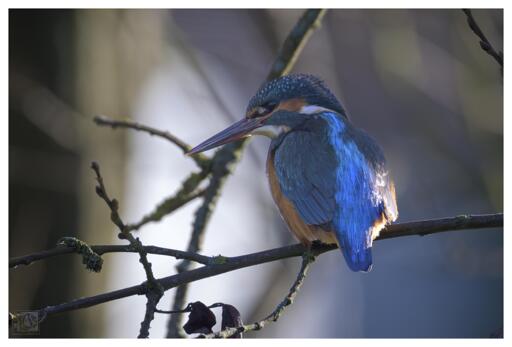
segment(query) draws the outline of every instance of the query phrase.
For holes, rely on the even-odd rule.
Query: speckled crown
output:
[[[297,98],[305,100],[308,105],[315,105],[327,108],[346,116],[344,108],[331,91],[327,87],[322,80],[315,76],[307,74],[290,74],[273,80],[263,84],[257,92],[251,99],[247,108],[247,112],[254,108],[271,102],[278,103],[285,100]]]

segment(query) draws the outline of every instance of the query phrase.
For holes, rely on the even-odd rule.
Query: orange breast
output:
[[[274,159],[274,152],[270,150],[267,159],[267,173],[273,198],[280,211],[281,215],[291,231],[300,242],[307,246],[310,246],[312,241],[318,240],[324,243],[331,244],[338,243],[333,232],[327,232],[317,226],[305,224],[300,217],[292,203],[283,195],[275,172]]]

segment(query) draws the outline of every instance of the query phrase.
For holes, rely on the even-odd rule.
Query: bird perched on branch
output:
[[[348,265],[352,271],[369,271],[372,266],[371,243],[388,222],[395,221],[398,215],[394,185],[388,171],[383,153],[378,144],[363,131],[353,126],[342,105],[320,79],[312,75],[292,74],[270,81],[262,86],[250,101],[244,118],[195,147],[188,154],[194,154],[253,135],[262,135],[271,138],[267,161],[267,173],[273,198],[289,228],[302,243],[309,247],[315,239],[327,244],[338,243]]]

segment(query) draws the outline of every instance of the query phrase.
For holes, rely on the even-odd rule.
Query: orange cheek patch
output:
[[[306,103],[304,99],[294,98],[296,99],[292,99],[281,102],[277,107],[276,110],[284,110],[294,112],[298,112],[302,107],[306,105]]]
[[[261,117],[265,119],[271,116],[275,111],[283,110],[293,112],[299,112],[306,103],[304,99],[295,98],[295,99],[286,100],[278,104],[276,108],[271,112],[267,114],[262,116],[256,113],[257,108],[252,109],[246,113],[246,118],[254,118]]]

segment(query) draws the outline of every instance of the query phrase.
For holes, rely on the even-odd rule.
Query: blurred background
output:
[[[104,202],[96,196],[91,160],[99,161],[109,194],[119,200],[124,221],[135,222],[178,189],[183,179],[197,167],[169,142],[132,131],[96,127],[91,119],[96,114],[132,119],[170,132],[193,146],[244,115],[246,103],[264,79],[284,39],[303,11],[299,10],[9,10],[9,257],[18,256],[53,247],[61,236],[75,236],[91,244],[121,244]],[[303,50],[294,71],[321,76],[345,105],[353,122],[376,138],[385,151],[395,181],[401,222],[471,213],[490,213],[503,211],[503,82],[497,63],[481,49],[461,10],[339,10],[330,10]],[[446,233],[423,237],[405,237],[375,243],[373,271],[368,274],[350,273],[339,251],[319,256],[296,300],[278,322],[246,337],[488,337],[501,331],[503,323],[503,229]],[[268,139],[252,139],[233,175],[228,179],[203,242],[203,254],[233,256],[294,243],[271,199],[264,169]],[[84,270],[79,256],[68,255],[9,270],[9,311],[30,310],[141,283],[146,278],[135,254],[107,254],[102,272],[98,274]],[[298,271],[300,259],[290,259],[240,270],[192,283],[187,301],[224,302],[237,306],[245,323],[265,317],[286,294]],[[41,326],[40,337],[136,337],[145,309],[145,297],[132,297],[48,318]],[[159,222],[148,225],[137,234],[143,243],[186,250],[197,200]],[[503,50],[503,10],[474,10],[473,15],[496,50]],[[150,255],[157,278],[175,273],[175,259]],[[166,337],[167,315],[157,315],[150,331],[152,337]],[[174,290],[167,291],[158,307],[168,310],[174,297]]]

